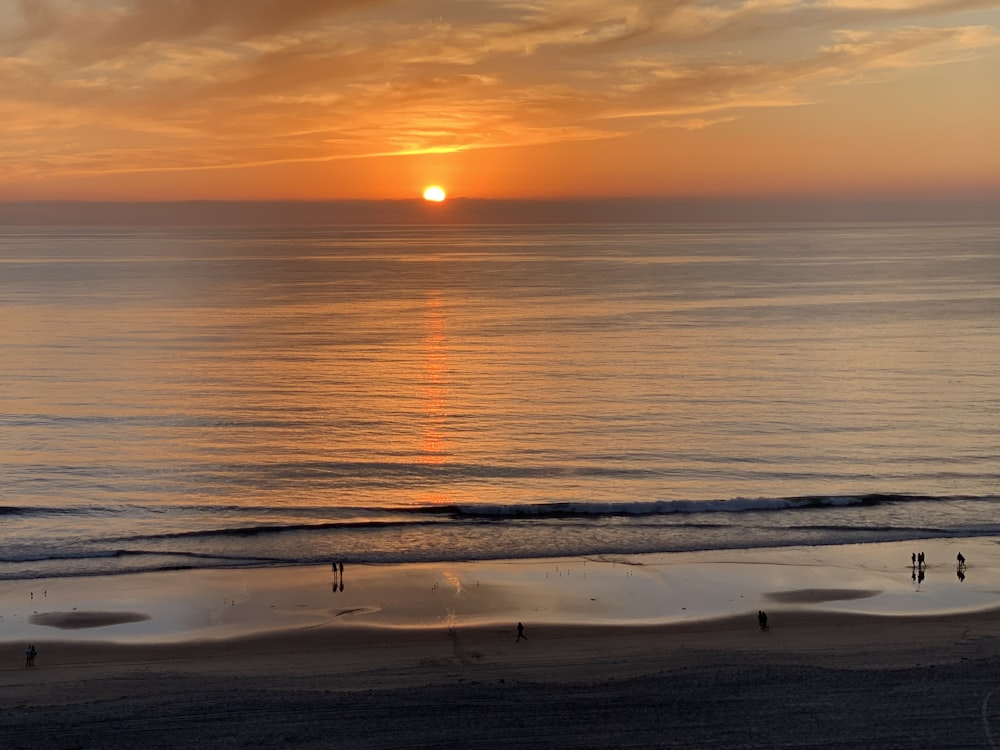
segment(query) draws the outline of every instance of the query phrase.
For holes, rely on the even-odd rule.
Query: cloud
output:
[[[826,87],[967,59],[999,43],[997,29],[990,24],[916,23],[950,13],[1000,7],[1000,2],[941,2],[930,0],[748,0],[741,2],[686,0],[528,0],[522,2],[435,0],[415,6],[376,0],[78,0],[18,0],[19,24],[5,37],[8,50],[0,58],[0,116],[4,117],[6,142],[0,146],[0,172],[12,179],[59,173],[218,169],[270,163],[355,159],[373,155],[441,152],[623,137],[639,129],[719,127],[758,108],[801,106],[817,101]]]
[[[997,3],[993,0],[821,0],[814,5],[826,9],[843,9],[860,10],[870,13],[880,13],[884,12],[912,14],[916,12],[925,13],[953,13],[964,10],[971,10],[997,7]]]
[[[17,6],[24,23],[23,36],[38,36],[43,34],[60,35],[98,45],[99,49],[121,51],[149,42],[187,40],[191,41],[207,35],[234,41],[272,35],[354,9],[384,5],[391,0],[132,0],[125,2],[102,0],[87,3],[64,0],[18,0]]]
[[[97,43],[100,48],[127,49],[147,42],[189,40],[209,35],[232,42],[271,36],[289,29],[295,29],[308,22],[320,21],[337,14],[360,7],[384,5],[388,0],[133,0],[132,4],[113,16],[113,20],[97,35]]]
[[[822,49],[817,70],[833,69],[840,72],[839,77],[846,78],[850,72],[895,71],[948,63],[969,58],[974,51],[1000,44],[1000,33],[988,26],[943,28],[937,27],[906,27],[879,34],[868,31],[842,30],[836,34],[837,42]]]
[[[22,27],[13,31],[6,29],[0,33],[0,41],[8,40],[25,41],[45,36],[53,32],[59,25],[58,15],[50,5],[44,0],[17,0],[14,9],[22,22]]]

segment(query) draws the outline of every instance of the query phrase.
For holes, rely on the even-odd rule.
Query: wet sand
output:
[[[225,570],[194,570],[23,581],[0,581],[0,642],[79,640],[126,643],[175,642],[224,639],[313,627],[439,628],[513,625],[517,620],[537,624],[628,626],[676,624],[775,609],[899,616],[972,612],[1000,605],[1000,539],[924,540],[917,545],[901,543],[582,558],[391,565],[347,564],[342,575],[329,565]],[[920,570],[910,567],[910,557],[916,549],[926,552],[928,564]],[[954,561],[961,550],[969,562],[960,579]]]
[[[326,570],[245,571],[244,599],[219,601],[218,610],[233,617],[202,620],[187,609],[180,632],[153,628],[178,588],[213,581],[227,590],[231,579],[164,573],[153,593],[149,580],[96,579],[76,586],[88,617],[71,616],[57,580],[33,595],[52,603],[47,626],[5,609],[0,627],[31,630],[39,652],[34,669],[23,667],[24,640],[3,639],[0,696],[0,747],[24,747],[475,747],[999,747],[1000,725],[1000,579],[992,574],[997,540],[961,540],[969,565],[964,582],[944,559],[955,540],[924,544],[930,563],[923,582],[911,581],[904,548],[894,545],[644,558],[627,561],[546,561],[345,570],[343,591],[332,591]],[[98,623],[68,630],[52,626],[62,612],[72,621]],[[0,591],[4,608],[23,593],[19,584]],[[758,608],[768,610],[770,630],[757,628]],[[527,640],[515,641],[517,620],[524,621]],[[148,621],[123,622],[125,614],[148,614]],[[321,581],[324,598],[309,598]],[[108,636],[132,628],[130,639]]]

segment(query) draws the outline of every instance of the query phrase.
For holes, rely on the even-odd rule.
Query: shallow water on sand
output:
[[[918,572],[907,565],[912,546],[905,543],[658,554],[623,557],[346,566],[342,574],[324,566],[215,570],[166,571],[121,576],[0,582],[0,631],[3,640],[176,641],[223,638],[311,627],[447,628],[510,625],[515,622],[579,625],[648,625],[744,616],[751,622],[756,611],[785,612],[800,610],[882,615],[934,615],[990,609],[1000,604],[996,582],[1000,567],[1000,539],[923,540],[929,564]],[[952,560],[963,549],[970,562],[959,578]]]

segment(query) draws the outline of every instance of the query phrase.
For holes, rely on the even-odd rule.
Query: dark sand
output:
[[[767,747],[996,748],[1000,727],[1000,612],[918,618],[772,611],[768,632],[757,629],[755,612],[711,622],[651,627],[526,626],[527,641],[515,642],[515,627],[492,627],[408,630],[324,627],[244,639],[182,644],[120,646],[55,642],[40,645],[37,666],[0,669],[0,748],[237,748],[534,747],[567,748],[647,747],[652,748]]]

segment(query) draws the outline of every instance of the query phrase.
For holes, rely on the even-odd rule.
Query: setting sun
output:
[[[423,197],[426,201],[433,202],[443,202],[447,196],[445,190],[439,186],[433,185],[426,188],[423,193]]]

